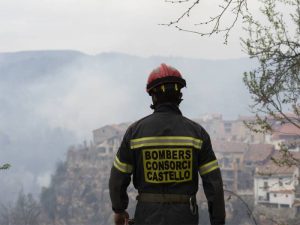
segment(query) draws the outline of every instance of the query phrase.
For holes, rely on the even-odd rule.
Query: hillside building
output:
[[[255,204],[258,205],[258,204],[268,206],[266,207],[281,208],[293,208],[296,198],[295,192],[296,188],[299,184],[299,167],[295,166],[280,166],[276,164],[273,160],[269,160],[265,165],[259,166],[256,169],[254,179],[254,192]],[[273,158],[278,158],[279,156],[277,153]]]
[[[214,141],[213,140],[212,144],[222,172],[223,181],[226,189],[242,194],[253,195],[253,177],[256,166],[264,164],[271,157],[274,152],[274,149],[272,145],[262,144],[250,144],[230,142]]]
[[[271,134],[266,135],[266,142],[274,145],[276,150],[280,150],[283,146],[289,149],[289,151],[298,152],[300,152],[300,129],[294,125],[290,123],[287,123],[282,125],[278,125],[274,127],[274,132]]]
[[[251,131],[245,126],[244,121],[254,120],[252,117],[240,117],[235,120],[223,120],[222,115],[216,114],[214,115],[204,116],[199,119],[195,119],[195,121],[202,125],[208,132],[213,140],[220,141],[234,142],[254,144],[261,143],[265,143],[265,135],[260,133],[256,133]]]

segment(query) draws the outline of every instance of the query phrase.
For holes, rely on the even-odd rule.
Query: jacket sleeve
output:
[[[222,181],[220,169],[216,169],[210,173],[203,176],[202,177],[202,181],[205,194],[207,199],[211,225],[221,225],[225,224],[225,205],[224,200],[223,183]]]
[[[133,159],[132,154],[129,147],[129,131],[127,130],[126,134],[125,134],[114,160],[109,180],[109,191],[112,204],[112,208],[114,212],[119,213],[125,211],[128,206],[129,198],[128,200],[127,187],[129,186],[131,179],[131,175],[133,171]]]
[[[215,155],[212,148],[210,139],[208,133],[204,140],[203,145],[201,151],[199,162],[199,172],[201,176],[204,190],[207,200],[208,204],[208,208],[210,219],[211,225],[221,225],[225,224],[225,207],[224,198],[223,183],[219,166]]]

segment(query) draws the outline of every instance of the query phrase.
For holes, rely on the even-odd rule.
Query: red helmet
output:
[[[165,84],[176,83],[174,84],[179,84],[181,88],[186,86],[186,82],[182,77],[180,72],[176,69],[170,66],[163,63],[162,64],[151,72],[148,78],[146,90],[150,95],[150,93],[152,89]]]

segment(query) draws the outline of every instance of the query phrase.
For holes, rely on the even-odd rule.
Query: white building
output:
[[[299,169],[295,166],[287,167],[289,166],[277,166],[274,162],[270,160],[267,164],[256,168],[254,180],[254,191],[255,205],[259,204],[264,205],[269,207],[280,208],[292,208],[295,200],[295,188],[298,184],[299,173]]]

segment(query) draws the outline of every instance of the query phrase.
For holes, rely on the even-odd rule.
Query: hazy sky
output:
[[[168,3],[162,0],[50,0],[0,0],[0,52],[45,49],[72,49],[82,51],[89,54],[96,54],[102,52],[122,52],[142,56],[162,55],[167,56],[182,56],[198,58],[235,58],[243,56],[239,42],[240,28],[234,28],[228,46],[223,45],[222,36],[210,38],[202,38],[198,35],[178,31],[174,28],[157,25],[178,18],[190,3],[181,4],[179,5]],[[191,13],[191,20],[186,25],[191,25],[218,11],[219,0],[203,0],[197,9]]]

